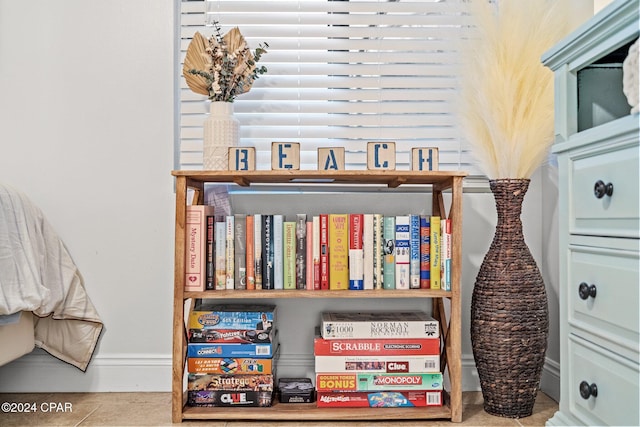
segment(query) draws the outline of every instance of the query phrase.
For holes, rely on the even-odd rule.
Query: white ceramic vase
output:
[[[233,102],[215,101],[210,104],[210,116],[204,121],[203,128],[204,132],[203,147],[203,170],[228,170],[228,148],[239,145],[239,121],[233,116]]]

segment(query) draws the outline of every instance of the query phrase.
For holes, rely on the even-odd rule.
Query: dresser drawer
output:
[[[595,337],[595,342],[610,341],[610,345],[626,355],[634,354],[638,352],[640,322],[639,305],[640,294],[639,289],[639,253],[635,251],[627,251],[597,247],[570,245],[569,250],[568,287],[568,306],[569,323]],[[611,241],[627,239],[607,239]]]
[[[569,354],[568,369],[570,370],[568,383],[569,403],[571,413],[587,425],[636,426],[640,425],[638,403],[640,398],[639,387],[639,365],[621,357],[589,342],[571,335],[569,335]],[[586,383],[589,392],[597,390],[597,396],[587,395],[585,399],[581,394],[580,388],[582,382]]]
[[[579,153],[571,157],[569,183],[569,191],[570,232],[576,234],[622,237],[640,237],[639,218],[640,205],[639,200],[639,148],[636,141],[634,146],[625,145],[607,149],[603,147]],[[611,195],[606,194],[609,183],[613,186]],[[596,195],[596,184],[602,193]]]

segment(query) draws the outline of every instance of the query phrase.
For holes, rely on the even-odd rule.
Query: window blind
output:
[[[472,160],[456,128],[453,107],[456,85],[457,40],[464,36],[468,23],[464,0],[379,0],[229,0],[187,1],[181,1],[180,67],[191,38],[197,30],[207,38],[213,34],[212,22],[217,21],[225,34],[233,26],[238,26],[253,51],[263,41],[270,46],[260,62],[269,72],[255,81],[250,92],[241,95],[234,101],[234,111],[241,124],[241,146],[256,146],[256,169],[270,169],[271,142],[299,142],[301,149],[301,169],[317,169],[317,147],[345,147],[346,169],[366,169],[366,142],[396,142],[396,169],[409,169],[411,147],[439,147],[440,170],[472,170]],[[178,169],[202,169],[202,124],[209,109],[207,97],[191,92],[180,75],[180,124]]]

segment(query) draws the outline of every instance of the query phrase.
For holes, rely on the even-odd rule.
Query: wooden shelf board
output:
[[[275,298],[279,299],[294,298],[364,298],[450,298],[453,292],[449,291],[422,289],[398,290],[388,290],[381,289],[377,290],[268,290],[225,290],[197,292],[184,292],[184,298],[244,299],[248,298],[255,299],[271,299]]]

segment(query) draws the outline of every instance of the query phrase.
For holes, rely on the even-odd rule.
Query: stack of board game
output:
[[[276,307],[272,305],[208,304],[202,300],[197,300],[189,315],[187,325],[188,338],[187,353],[187,370],[188,374],[187,389],[187,404],[191,406],[261,406],[271,406],[275,383],[275,365],[278,352],[278,335],[275,327],[276,315]]]
[[[413,407],[442,405],[443,376],[440,370],[439,322],[424,312],[322,312],[320,331],[314,339],[317,402],[317,407]]]

